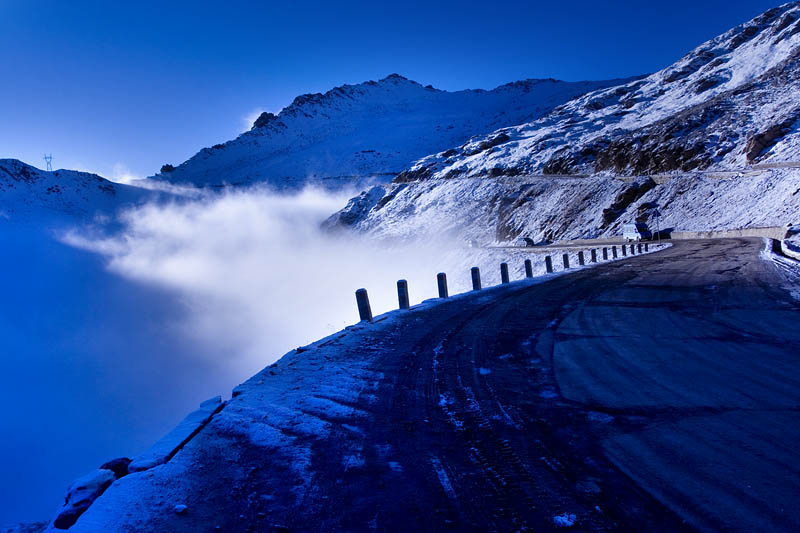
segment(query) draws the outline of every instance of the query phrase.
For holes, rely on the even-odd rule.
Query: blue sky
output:
[[[165,162],[180,163],[201,148],[233,138],[245,129],[249,117],[260,110],[278,111],[300,93],[325,91],[337,85],[381,78],[393,71],[441,89],[488,88],[522,78],[552,77],[567,80],[602,79],[652,72],[668,65],[699,44],[781,2],[754,0],[682,0],[662,2],[565,1],[547,2],[352,2],[348,3],[226,2],[120,2],[0,0],[0,157],[16,157],[41,168],[43,152],[53,152],[55,167],[88,170],[110,177],[151,175]]]

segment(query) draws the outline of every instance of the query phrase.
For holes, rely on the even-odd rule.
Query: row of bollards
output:
[[[373,318],[368,296],[366,289],[362,288],[355,292],[360,321],[372,322]],[[407,280],[402,279],[397,281],[397,289],[399,308],[403,310],[410,308],[410,303]],[[622,256],[626,258],[628,251],[632,255],[649,251],[649,243],[639,244],[622,245],[620,248]],[[446,273],[437,273],[437,281],[439,298],[449,298]],[[477,291],[482,289],[480,270],[478,267],[471,267],[471,274],[473,291]],[[504,262],[500,266],[502,284],[510,284],[508,264]],[[527,258],[524,262],[526,278],[533,278],[533,269],[531,260]],[[547,273],[554,273],[552,259],[548,254],[545,258],[545,269]],[[569,253],[564,253],[562,257],[564,271],[570,268]],[[583,250],[577,253],[579,266],[584,266],[586,257]],[[597,263],[597,249],[590,249],[590,259],[592,263]],[[608,248],[602,247],[602,260],[606,262],[609,258]],[[617,246],[611,246],[611,254],[613,260],[618,258]]]

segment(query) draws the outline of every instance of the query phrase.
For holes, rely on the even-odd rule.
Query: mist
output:
[[[121,214],[122,230],[111,235],[98,237],[97,228],[70,231],[63,239],[68,243],[103,255],[111,272],[138,282],[157,286],[174,294],[186,311],[178,327],[194,343],[200,342],[207,348],[203,353],[212,354],[240,372],[243,380],[297,346],[306,344],[359,321],[353,292],[360,287],[368,288],[374,315],[397,308],[396,280],[408,279],[412,304],[436,296],[436,273],[448,268],[461,270],[449,273],[451,291],[465,290],[468,282],[468,249],[458,239],[387,244],[350,232],[329,233],[320,229],[320,223],[344,205],[352,193],[332,193],[310,188],[295,194],[278,194],[265,189],[252,189],[170,204],[149,204]]]

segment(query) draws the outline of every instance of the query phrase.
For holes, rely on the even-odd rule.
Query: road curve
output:
[[[760,259],[761,240],[753,239],[675,242],[671,249],[556,277],[543,283],[522,282],[402,313],[389,320],[353,329],[357,343],[343,335],[289,355],[248,382],[220,413],[165,465],[121,478],[73,526],[76,531],[347,531],[370,530],[544,531],[567,526],[584,531],[629,530],[800,530],[800,410],[800,312],[773,263]]]

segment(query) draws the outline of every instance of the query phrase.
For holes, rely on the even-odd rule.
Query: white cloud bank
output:
[[[107,256],[111,270],[130,279],[167,288],[179,296],[189,312],[183,327],[185,333],[213,348],[209,351],[250,373],[277,359],[289,349],[315,340],[358,321],[354,291],[362,286],[368,288],[374,315],[397,307],[396,280],[408,279],[412,304],[436,295],[435,273],[449,267],[464,272],[448,272],[452,293],[467,288],[469,264],[460,245],[447,246],[440,243],[412,244],[387,248],[362,237],[329,234],[319,229],[319,223],[345,204],[350,194],[333,195],[310,189],[294,195],[277,195],[261,190],[249,190],[167,205],[150,204],[122,214],[123,230],[108,237],[92,237],[89,231],[74,231],[65,237],[66,242]]]

